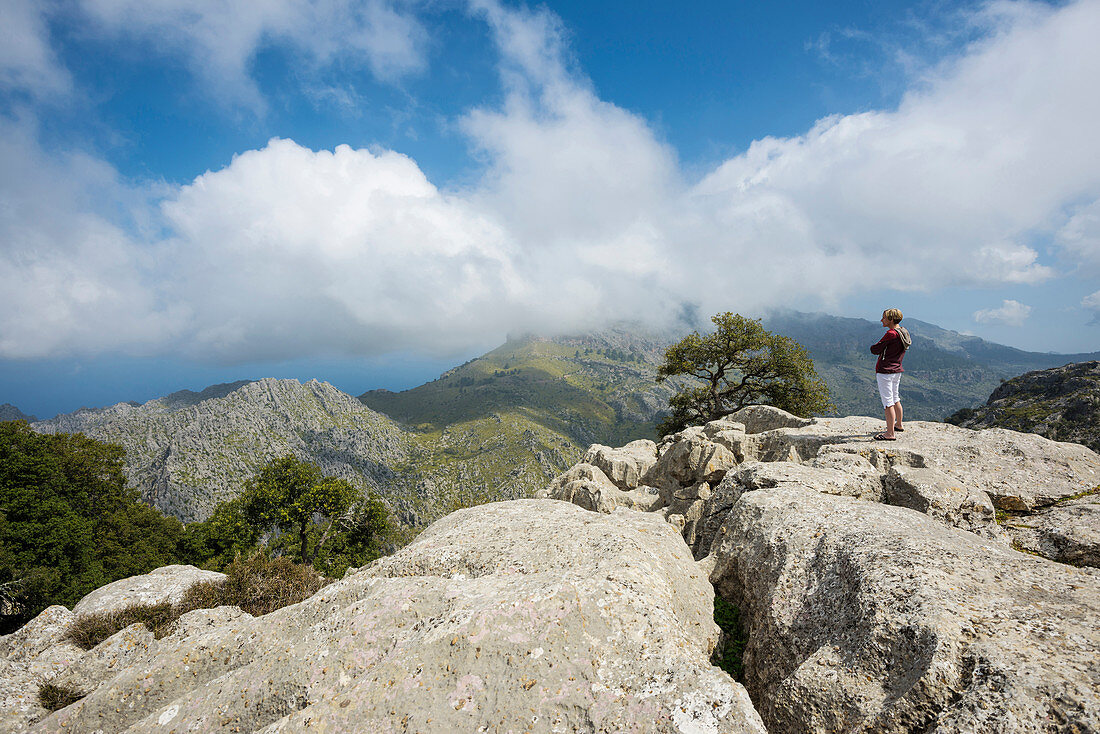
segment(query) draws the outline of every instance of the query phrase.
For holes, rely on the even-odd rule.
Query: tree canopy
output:
[[[3,631],[17,626],[51,604],[71,606],[89,592],[111,581],[142,573],[175,562],[175,546],[183,531],[182,524],[139,502],[137,491],[127,487],[123,473],[124,452],[121,447],[96,441],[81,434],[36,434],[25,421],[0,422],[0,601]]]
[[[812,361],[804,347],[792,339],[766,331],[758,319],[751,319],[729,312],[711,317],[715,330],[704,335],[694,332],[666,350],[664,363],[658,369],[657,382],[680,376],[691,378],[670,401],[670,415],[658,426],[662,435],[678,431],[688,425],[700,424],[723,417],[749,405],[768,404],[803,417],[832,411],[828,388],[816,372]]]
[[[391,519],[388,507],[376,496],[364,496],[362,491],[343,479],[324,476],[318,466],[289,455],[274,460],[258,469],[238,497],[218,505],[206,521],[188,526],[184,555],[216,567],[224,567],[236,557],[259,548],[277,555],[289,555],[299,562],[310,564],[328,575],[340,575],[348,566],[361,565],[378,556],[391,531]]]

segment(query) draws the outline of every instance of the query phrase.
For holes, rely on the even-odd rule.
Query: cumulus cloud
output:
[[[95,27],[111,35],[135,37],[149,41],[156,50],[179,54],[218,96],[234,104],[261,110],[265,104],[251,77],[249,66],[255,55],[266,43],[280,42],[296,49],[306,61],[320,68],[339,59],[362,60],[378,78],[391,81],[424,68],[426,32],[402,0],[267,0],[263,2],[211,0],[81,0],[82,9]]]
[[[1008,326],[1021,327],[1032,311],[1032,307],[1014,300],[1003,300],[1001,307],[980,310],[973,313],[974,321],[985,324],[998,324]]]
[[[29,134],[3,149],[5,213],[1,356],[28,356],[99,348],[179,352],[207,360],[240,361],[324,353],[378,354],[399,349],[445,352],[521,330],[569,330],[623,317],[672,318],[688,303],[701,313],[799,303],[825,305],[853,292],[875,288],[924,289],[1037,283],[1056,276],[1055,265],[1094,256],[1096,202],[1100,195],[1100,138],[1093,133],[1100,97],[1091,93],[1100,70],[1100,4],[992,6],[975,19],[987,30],[965,53],[925,75],[897,109],[826,118],[798,137],[762,139],[696,181],[686,177],[674,152],[641,117],[600,99],[570,57],[559,20],[546,10],[509,9],[490,0],[476,0],[472,11],[489,25],[500,56],[504,103],[468,111],[460,126],[485,162],[484,176],[464,188],[440,188],[408,157],[387,149],[315,151],[281,138],[164,195],[152,208],[95,159],[47,155]],[[244,9],[240,28],[230,40],[199,41],[199,30],[221,11],[201,3],[191,18],[174,1],[145,7],[124,0],[88,0],[106,24],[126,10],[146,29],[226,52],[209,63],[245,76],[247,55],[268,35],[296,26],[302,7],[292,0]],[[973,315],[984,323],[1022,323],[1030,307],[1009,300]],[[159,227],[154,235],[116,212],[140,212]],[[296,39],[318,32],[316,20],[302,23]],[[20,176],[33,181],[37,195],[18,191]],[[32,197],[38,209],[11,215]],[[179,16],[187,29],[166,29]]]

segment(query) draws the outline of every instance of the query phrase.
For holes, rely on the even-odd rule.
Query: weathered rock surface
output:
[[[657,451],[655,442],[645,439],[641,439],[629,443],[620,448],[613,448],[594,443],[583,456],[582,462],[596,466],[620,489],[626,491],[637,489],[642,482],[642,478],[657,461]]]
[[[916,510],[951,527],[957,527],[988,538],[1000,538],[1004,535],[996,520],[995,509],[988,495],[984,492],[965,487],[952,477],[936,469],[893,466],[886,478],[886,503]]]
[[[780,409],[766,405],[756,405],[743,408],[727,416],[726,420],[742,424],[746,433],[754,434],[779,428],[798,428],[810,425],[814,423],[813,419],[802,418]]]
[[[197,583],[205,581],[223,581],[226,574],[204,570],[188,565],[171,565],[159,568],[149,573],[115,581],[89,593],[74,606],[73,611],[76,616],[117,610],[134,605],[152,605],[165,602],[179,603],[187,590]]]
[[[1064,563],[1085,566],[1100,567],[1100,494],[1092,494],[1079,498],[1059,503],[1030,515],[1012,517],[1005,521],[1004,527],[1015,547]]]
[[[924,731],[1035,732],[1100,731],[1100,572],[1052,563],[951,528],[913,511],[786,486],[745,493],[733,507],[714,544],[712,580],[724,597],[739,607],[749,638],[744,660],[746,684],[770,732],[901,732]]]
[[[582,463],[576,465],[557,478],[546,488],[538,493],[539,498],[560,500],[573,503],[585,509],[601,512],[610,512],[619,507],[648,511],[659,502],[660,498],[657,489],[643,486],[629,491],[620,490],[597,466]]]
[[[647,731],[765,732],[743,688],[708,662],[719,633],[712,619],[712,588],[678,535],[659,515],[622,510],[607,515],[588,512],[561,501],[520,500],[459,511],[432,525],[406,548],[328,586],[304,602],[255,619],[233,610],[192,612],[173,634],[151,643],[147,654],[102,680],[84,699],[35,723],[31,731],[240,731],[244,732],[339,731]]]
[[[872,439],[882,428],[881,420],[862,417],[802,419],[767,406],[753,406],[720,420],[667,436],[656,447],[658,459],[639,481],[657,488],[659,499],[645,503],[604,490],[597,501],[595,492],[553,492],[549,495],[605,512],[621,505],[661,511],[681,531],[697,557],[706,556],[716,529],[742,492],[777,486],[803,486],[829,494],[845,495],[917,509],[949,526],[1007,541],[996,520],[996,509],[1027,514],[1100,486],[1100,456],[1085,447],[1002,429],[975,431],[941,423],[909,422],[897,442],[879,442]],[[592,448],[590,455],[611,456],[615,450],[600,446]],[[1021,539],[1030,548],[1053,548],[1053,544]],[[551,486],[557,487],[571,475],[567,472]]]
[[[30,724],[47,713],[38,703],[37,695],[41,682],[53,680],[84,654],[76,645],[62,640],[76,617],[63,606],[56,605],[49,607],[28,623],[11,634],[0,637],[0,732],[25,732]]]

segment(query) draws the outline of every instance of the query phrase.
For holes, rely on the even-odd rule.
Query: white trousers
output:
[[[877,382],[880,396],[884,409],[900,402],[899,387],[901,373],[886,374],[880,373],[876,373]]]

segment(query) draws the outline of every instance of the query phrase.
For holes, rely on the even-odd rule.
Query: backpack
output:
[[[898,334],[904,350],[908,350],[912,344],[912,337],[906,328],[899,325],[893,327]]]

